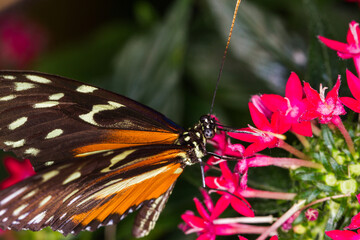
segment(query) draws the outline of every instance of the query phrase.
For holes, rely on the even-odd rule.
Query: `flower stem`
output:
[[[299,159],[295,158],[280,158],[272,157],[264,155],[258,155],[254,157],[247,159],[248,168],[249,167],[261,167],[268,166],[272,165],[284,168],[295,169],[299,168],[300,167],[306,167],[318,169],[322,169],[323,167],[321,164],[306,160]]]
[[[293,193],[277,192],[267,191],[252,189],[248,187],[247,189],[242,191],[241,194],[243,197],[248,198],[261,198],[270,199],[289,200],[293,200],[297,194]]]
[[[279,147],[287,151],[292,154],[301,159],[310,160],[310,159],[307,155],[295,148],[285,142],[280,140],[280,142]]]
[[[255,217],[245,217],[227,218],[215,219],[213,222],[216,224],[224,224],[241,223],[257,224],[260,223],[272,223],[276,221],[278,219],[276,218],[275,218],[271,215],[267,216]]]
[[[313,123],[315,122],[311,122],[312,130],[313,134],[318,137],[318,135],[319,137],[321,133],[321,129],[319,127],[318,128],[316,124]]]
[[[345,127],[340,117],[338,116],[334,116],[332,120],[332,122],[339,130],[343,136],[348,146],[349,151],[353,154],[355,153],[355,150],[353,142],[349,134],[349,133]]]
[[[265,240],[271,233],[276,231],[281,225],[295,213],[305,205],[306,200],[300,200],[299,202],[294,205],[284,214],[272,225],[257,238],[257,240]]]
[[[293,133],[298,139],[304,147],[304,148],[308,150],[309,148],[310,150],[310,144],[308,140],[307,141],[306,137],[301,135],[294,132]]]

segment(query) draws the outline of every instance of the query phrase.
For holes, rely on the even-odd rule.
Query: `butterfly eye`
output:
[[[206,139],[210,139],[214,137],[215,133],[215,131],[213,129],[207,128],[204,130],[204,135]]]

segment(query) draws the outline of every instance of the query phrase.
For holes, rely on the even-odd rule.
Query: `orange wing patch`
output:
[[[80,157],[85,156],[104,151],[135,146],[143,145],[160,144],[173,144],[179,136],[177,133],[169,132],[148,131],[126,130],[111,130],[105,135],[100,139],[103,139],[101,143],[91,144],[81,147],[77,148],[73,150],[76,157]]]
[[[109,201],[99,207],[77,215],[74,215],[71,219],[73,223],[80,224],[84,226],[88,225],[91,221],[96,220],[103,222],[109,215],[114,214],[123,215],[129,208],[140,205],[140,204],[145,201],[157,198],[166,192],[172,185],[183,171],[180,163],[173,163],[133,177],[125,180],[121,180],[105,188],[91,196],[92,199],[97,200],[105,200],[111,196],[105,195],[110,192],[114,193],[113,189],[119,189],[114,197]]]

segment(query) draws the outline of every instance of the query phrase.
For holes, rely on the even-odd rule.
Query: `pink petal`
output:
[[[273,236],[268,240],[278,240],[278,236],[277,235],[275,235]]]
[[[294,99],[296,99],[301,100],[303,97],[303,91],[300,79],[296,73],[292,72],[289,77],[286,85],[285,96],[286,97],[291,100]]]
[[[209,176],[205,178],[205,182],[207,187],[214,189],[218,189],[219,187],[223,188],[225,187],[222,183],[222,181],[220,181],[220,177],[215,177]]]
[[[332,49],[343,53],[347,53],[348,51],[347,46],[348,48],[348,45],[344,43],[333,40],[331,40],[321,36],[318,36],[319,40],[325,44],[328,47]]]
[[[242,141],[249,142],[254,142],[258,141],[259,137],[259,136],[251,134],[245,133],[240,133],[228,132],[227,134],[231,137]],[[250,132],[254,132],[248,128],[244,128],[246,129],[238,129],[241,130],[248,131]]]
[[[347,35],[347,42],[350,44],[357,44],[359,43],[359,39],[360,35],[359,32],[359,24],[355,21],[351,21],[351,23],[349,25],[349,29]]]
[[[329,231],[325,232],[327,236],[334,240],[354,240],[357,239],[353,237],[359,236],[354,232],[346,230],[331,230],[333,231]]]
[[[197,210],[203,219],[204,219],[208,220],[210,217],[210,216],[206,210],[205,209],[201,202],[196,198],[192,199],[194,200]]]
[[[239,240],[249,240],[247,238],[240,236],[239,235]]]
[[[244,153],[244,156],[248,157],[249,156],[253,155],[253,154],[261,151],[268,147],[268,145],[260,142],[256,142],[252,144],[247,147]]]
[[[291,129],[293,131],[298,134],[302,135],[303,136],[311,137],[312,135],[312,131],[311,122],[309,121],[304,121],[297,123],[293,123]]]
[[[214,209],[211,214],[211,219],[213,220],[219,217],[220,214],[224,212],[229,205],[230,203],[230,199],[229,199],[224,195],[220,197],[220,198],[217,202]]]
[[[349,97],[341,97],[340,99],[343,104],[352,110],[358,113],[360,113],[360,101],[357,100]]]
[[[240,199],[237,197],[232,197],[231,200],[231,205],[234,209],[234,210],[243,215],[247,217],[254,217],[255,215],[251,208],[250,204],[244,199]]]
[[[227,164],[227,162],[221,162],[219,165],[221,169],[222,174],[222,178],[223,177],[228,181],[233,181],[235,180],[233,174],[229,168]]]
[[[359,228],[360,228],[360,213],[358,213],[358,214],[354,216],[351,220],[351,221],[350,225],[346,227],[346,229],[350,229],[353,230]]]
[[[205,234],[201,234],[196,240],[214,240],[216,239],[216,235],[209,233],[203,233]]]
[[[182,214],[181,217],[185,223],[189,225],[190,227],[195,228],[205,228],[206,226],[206,225],[203,219],[199,217],[189,214]]]
[[[256,127],[262,130],[267,130],[270,128],[270,124],[266,117],[266,116],[256,109],[256,107],[251,103],[249,103],[249,108],[252,119]]]
[[[266,106],[265,105],[261,98],[261,96],[257,95],[252,95],[251,98],[250,102],[252,102],[257,109],[268,118],[270,118],[272,114],[272,111]]]
[[[213,204],[213,203],[207,191],[201,188],[200,191],[203,196],[205,205],[210,212],[212,212],[214,207]]]
[[[335,105],[337,101],[339,96],[338,97],[338,93],[340,86],[341,82],[340,77],[340,75],[339,75],[336,83],[334,87],[330,90],[326,96],[325,101],[326,102],[328,103],[329,102],[334,105]]]
[[[271,132],[275,133],[279,133],[282,134],[289,130],[291,125],[286,119],[284,116],[283,116],[279,114],[281,113],[277,112],[273,114],[271,120]]]
[[[346,72],[347,82],[350,90],[353,96],[358,100],[360,100],[360,79],[356,77],[353,73],[348,70],[346,70]]]
[[[275,112],[279,110],[282,112],[286,112],[286,111],[288,108],[288,104],[287,100],[283,97],[279,95],[273,94],[263,94],[261,98],[263,102],[266,106],[268,108],[273,112]]]
[[[308,82],[304,82],[304,91],[306,95],[306,104],[309,105],[314,106],[318,105],[319,102],[322,102],[320,96],[318,92],[312,88]]]

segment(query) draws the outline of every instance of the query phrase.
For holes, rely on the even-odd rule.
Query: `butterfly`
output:
[[[36,231],[48,226],[64,234],[76,234],[83,230],[93,231],[102,226],[116,224],[128,214],[139,209],[133,228],[133,235],[138,238],[147,235],[154,226],[172,191],[175,183],[185,166],[200,162],[207,152],[205,146],[207,141],[212,138],[217,130],[216,120],[209,115],[201,116],[199,123],[192,128],[185,130],[158,112],[133,100],[100,88],[58,76],[35,72],[1,71],[0,76],[0,148],[14,152],[18,157],[29,158],[37,174],[0,192],[0,228],[17,230],[28,229]]]

